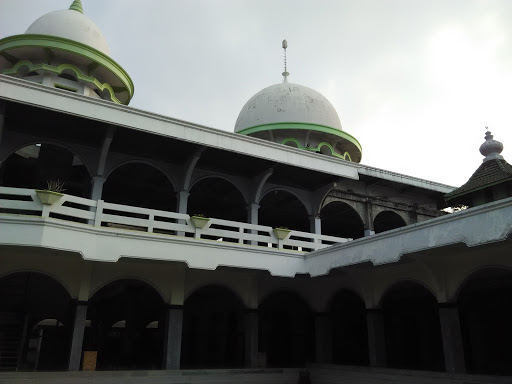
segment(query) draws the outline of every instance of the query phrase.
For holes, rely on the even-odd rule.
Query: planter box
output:
[[[190,219],[195,228],[203,229],[208,223],[210,219],[210,218],[203,217],[197,216],[192,216]]]
[[[42,203],[47,205],[51,205],[57,202],[64,194],[57,192],[46,190],[36,190],[36,193],[38,197]]]
[[[292,230],[280,228],[274,228],[273,231],[276,237],[280,240],[286,240],[289,236]]]

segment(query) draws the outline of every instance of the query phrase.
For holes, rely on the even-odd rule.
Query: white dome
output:
[[[322,95],[318,92],[310,88],[301,85],[290,83],[279,83],[266,88],[257,93],[245,104],[240,113],[235,125],[235,132],[239,132],[255,126],[279,123],[305,123],[321,125],[337,129],[342,130],[340,120],[336,111],[332,104]]]
[[[74,10],[59,10],[44,15],[31,24],[25,33],[28,34],[36,34],[56,36],[76,41],[96,49],[107,55],[111,54],[106,40],[101,31],[93,21],[83,14]]]

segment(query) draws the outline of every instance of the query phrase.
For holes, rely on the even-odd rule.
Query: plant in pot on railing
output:
[[[191,216],[190,219],[195,228],[203,229],[208,223],[210,219],[203,214],[195,214]]]
[[[291,230],[286,227],[282,226],[272,229],[276,237],[280,240],[286,240],[289,236],[291,232]]]
[[[38,197],[43,204],[51,205],[55,203],[63,196],[63,192],[65,191],[64,187],[64,183],[58,179],[54,180],[48,180],[46,189],[40,190],[35,190]]]

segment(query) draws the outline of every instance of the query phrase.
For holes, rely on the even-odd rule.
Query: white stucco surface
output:
[[[35,34],[55,36],[76,41],[94,48],[107,55],[111,53],[107,42],[103,34],[96,24],[92,20],[82,13],[72,10],[60,10],[48,13],[42,16],[32,23],[26,31],[25,34]]]
[[[290,83],[279,83],[266,88],[257,93],[245,104],[240,113],[235,125],[235,133],[254,126],[277,123],[305,123],[322,125],[341,130],[342,129],[339,117],[333,105],[322,95],[318,92],[312,89],[301,85]]]

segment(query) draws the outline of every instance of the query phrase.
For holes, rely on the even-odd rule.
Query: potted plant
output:
[[[276,237],[280,240],[286,240],[289,236],[291,232],[287,227],[280,226],[273,229],[273,231]]]
[[[51,205],[58,201],[63,195],[62,191],[65,191],[64,187],[64,183],[58,179],[56,180],[47,180],[47,188],[43,190],[36,190],[36,194],[42,203],[47,205]]]
[[[194,214],[190,219],[195,228],[203,229],[208,223],[210,219],[210,218],[205,217],[205,215],[203,214]]]

